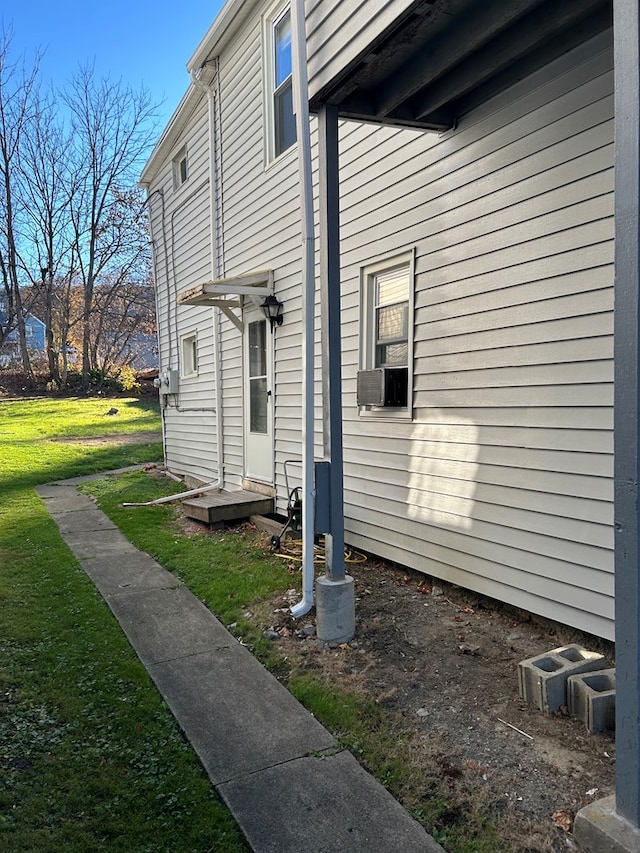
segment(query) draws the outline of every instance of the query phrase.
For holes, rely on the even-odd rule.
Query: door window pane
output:
[[[250,377],[266,376],[266,320],[259,320],[249,324],[249,373]]]
[[[266,377],[250,378],[250,431],[254,433],[267,434],[267,408],[268,404],[267,389],[267,381]]]

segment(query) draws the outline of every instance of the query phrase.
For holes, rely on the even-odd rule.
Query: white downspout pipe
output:
[[[304,0],[292,0],[293,85],[297,135],[301,213],[302,248],[303,322],[303,378],[302,382],[303,398],[302,425],[303,462],[302,487],[302,528],[303,550],[302,573],[302,600],[291,607],[291,613],[296,618],[303,616],[312,608],[314,601],[314,537],[315,515],[314,462],[314,343],[315,321],[315,257],[310,125],[308,102],[308,86]]]
[[[122,507],[144,507],[155,506],[195,496],[208,491],[219,488],[217,481],[190,490],[177,493],[145,502],[126,502],[122,503]]]

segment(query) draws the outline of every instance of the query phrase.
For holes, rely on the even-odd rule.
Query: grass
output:
[[[265,598],[299,584],[299,578],[292,579],[283,562],[270,555],[254,534],[243,528],[230,528],[210,536],[181,533],[173,508],[166,506],[128,508],[121,505],[126,502],[147,501],[175,490],[175,484],[135,472],[89,483],[82,489],[96,496],[101,507],[132,542],[174,573],[232,629],[291,691],[392,794],[397,797],[440,843],[453,853],[492,853],[509,850],[499,836],[490,814],[470,791],[453,800],[435,756],[436,773],[417,772],[412,753],[414,746],[396,718],[372,700],[349,692],[313,673],[297,670],[280,652],[277,645],[263,639],[262,630],[267,626],[247,613],[256,614]],[[268,620],[272,608],[263,608]]]
[[[117,401],[118,417],[106,417],[110,401],[40,401],[0,404],[0,481],[4,496],[0,510],[0,624],[0,769],[0,851],[75,853],[94,850],[234,853],[245,849],[234,822],[212,793],[210,785],[100,597],[79,568],[33,490],[35,483],[157,459],[162,449],[156,444],[83,446],[81,438],[125,429],[144,432],[158,428],[157,411],[136,401]],[[144,501],[176,491],[175,483],[138,472],[92,481],[84,486],[131,541],[183,580],[257,655],[336,736],[451,853],[489,853],[505,849],[486,810],[474,800],[453,802],[440,778],[417,774],[412,759],[413,745],[396,718],[373,701],[321,680],[317,674],[296,669],[262,634],[263,625],[253,617],[273,594],[298,585],[283,562],[266,552],[256,536],[239,527],[207,536],[185,534],[170,506],[126,508],[124,502]]]
[[[0,851],[19,853],[86,853],[93,850],[182,853],[238,853],[247,849],[233,820],[214,794],[204,773],[109,611],[61,539],[57,528],[32,488],[38,483],[160,459],[162,450],[158,442],[85,446],[81,440],[89,436],[155,431],[160,427],[158,410],[152,404],[135,400],[117,400],[118,416],[106,417],[111,400],[35,400],[0,403],[0,752]]]

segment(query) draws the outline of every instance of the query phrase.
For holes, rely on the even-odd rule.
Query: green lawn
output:
[[[0,777],[0,853],[75,853],[102,850],[120,853],[233,853],[247,850],[233,820],[215,796],[205,775],[102,599],[66,547],[32,487],[42,482],[161,459],[159,443],[84,445],[83,437],[126,431],[143,433],[159,429],[159,414],[153,406],[134,400],[117,400],[118,415],[106,416],[112,400],[46,400],[0,403]],[[270,554],[252,533],[234,527],[208,536],[184,533],[171,506],[124,508],[123,502],[145,501],[177,491],[176,482],[133,471],[117,477],[105,477],[83,485],[131,541],[175,574],[228,625],[319,719],[449,849],[458,853],[491,853],[512,848],[501,843],[490,816],[475,806],[462,824],[450,827],[440,819],[449,809],[447,790],[432,790],[411,762],[411,750],[397,721],[375,703],[324,682],[313,672],[297,670],[275,645],[264,639],[259,617],[261,600],[301,582],[287,572],[287,563]]]
[[[35,400],[0,402],[0,798],[0,850],[18,853],[88,853],[92,851],[191,853],[233,853],[247,849],[232,818],[216,797],[198,762],[103,601],[62,541],[33,486],[48,481],[162,459],[159,442],[85,445],[82,439],[88,436],[158,431],[161,425],[156,405],[138,400]],[[116,416],[105,415],[113,403],[119,409]]]

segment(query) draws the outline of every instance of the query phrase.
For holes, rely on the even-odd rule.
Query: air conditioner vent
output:
[[[408,398],[408,369],[404,367],[392,368],[388,367],[357,371],[357,406],[364,406],[402,408],[407,406]]]

